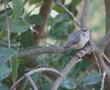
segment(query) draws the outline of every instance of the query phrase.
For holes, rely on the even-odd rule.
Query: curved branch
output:
[[[28,75],[29,76],[35,73],[45,71],[49,71],[54,72],[61,76],[63,75],[57,70],[52,68],[42,67],[40,68],[35,69],[31,71],[30,71],[24,75],[27,76]]]
[[[61,47],[51,46],[51,47],[37,48],[33,48],[20,51],[19,50],[18,56],[28,56],[40,54],[49,53],[54,53],[65,52],[66,51],[65,48]]]
[[[18,83],[20,83],[26,76],[35,90],[38,90],[34,82],[31,78],[30,76],[33,74],[38,72],[49,71],[53,72],[59,75],[60,76],[64,76],[57,70],[52,68],[43,67],[39,68],[38,68],[30,71],[24,74],[26,75],[23,76],[15,82],[12,86],[10,90],[14,90],[14,89]]]
[[[63,76],[59,76],[55,82],[54,83],[51,89],[52,90],[57,90],[60,85],[65,77],[77,63],[80,62],[82,57],[91,52],[91,47],[87,47],[83,49],[77,53],[76,54],[71,60],[65,67],[61,72]]]
[[[32,86],[32,87],[34,90],[38,90],[38,89],[35,83],[32,78],[28,75],[27,78]]]

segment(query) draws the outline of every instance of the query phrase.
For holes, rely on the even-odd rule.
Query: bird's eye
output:
[[[88,29],[83,29],[85,30],[81,30],[84,32],[88,31]]]

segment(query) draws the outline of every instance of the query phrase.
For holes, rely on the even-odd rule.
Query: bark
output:
[[[40,39],[47,24],[48,20],[48,16],[49,16],[52,4],[52,0],[44,0],[44,2],[40,9],[40,11],[39,15],[41,15],[43,19],[43,24],[41,25],[36,25],[35,28],[36,31],[34,41],[35,44],[38,45],[40,41]]]
[[[105,0],[105,4],[106,14],[106,35],[108,31],[109,33],[110,31],[110,0]],[[105,53],[110,60],[110,42],[109,42],[106,47],[105,49]],[[110,86],[109,77],[106,77],[105,83],[105,87],[104,90],[110,90]],[[110,38],[110,37],[109,36],[109,38]],[[110,66],[109,65],[109,67],[110,67]]]

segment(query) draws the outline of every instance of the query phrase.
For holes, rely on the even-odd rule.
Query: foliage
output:
[[[10,33],[11,33],[11,42],[12,46],[14,42],[17,46],[20,42],[20,46],[13,48],[8,48],[8,40],[9,36],[7,34],[7,22],[5,14],[5,9],[3,5],[3,0],[0,0],[0,82],[0,90],[9,90],[9,89],[16,80],[25,74],[25,72],[29,71],[35,68],[33,64],[30,63],[32,58],[30,56],[24,57],[16,57],[19,50],[31,48],[36,46],[34,43],[33,45],[34,33],[29,29],[31,25],[32,26],[38,25],[42,25],[44,21],[43,17],[38,14],[39,10],[38,8],[42,5],[43,1],[44,0],[5,0],[8,2],[7,9],[8,20]],[[51,45],[64,46],[67,38],[69,34],[70,33],[75,30],[76,26],[72,21],[71,17],[66,13],[64,9],[59,6],[54,2],[52,8],[53,14],[49,16],[48,20],[47,29],[44,31],[49,34],[45,35],[45,33],[41,39],[40,46],[41,47],[47,46]],[[64,80],[59,89],[60,90],[75,90],[77,86],[77,83],[84,85],[96,90],[98,84],[100,86],[101,78],[102,78],[100,74],[99,74],[92,68],[90,63],[83,61],[79,63],[75,66],[75,67]],[[72,57],[73,54],[75,50],[74,50],[69,49],[67,53],[59,54],[43,54],[38,56],[34,56],[34,61],[33,59],[34,65],[35,63],[38,68],[39,65],[44,66],[50,66],[56,68],[60,70],[65,66]],[[47,77],[42,73],[40,75],[36,74],[32,76],[32,77],[40,89],[41,90],[49,90],[51,86],[53,80]],[[81,0],[71,0],[71,2],[65,6],[77,17],[79,13],[78,9],[76,7],[78,6],[79,8]],[[18,86],[18,90],[32,90],[31,85],[25,80],[23,80]],[[91,67],[90,75],[86,73],[89,67],[90,69]],[[102,17],[100,25],[103,26]],[[6,44],[7,45],[3,47],[2,42]],[[97,27],[94,27],[94,31],[96,32]],[[96,13],[95,8],[93,9]],[[11,63],[13,65],[10,65],[10,61]],[[31,9],[31,8],[35,8],[36,9]],[[63,1],[67,1],[69,0],[65,0]],[[55,16],[53,15],[56,14]]]

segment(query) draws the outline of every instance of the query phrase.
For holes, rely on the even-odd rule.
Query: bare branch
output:
[[[57,70],[52,68],[43,67],[39,68],[38,68],[30,71],[24,74],[26,75],[23,76],[14,83],[10,90],[14,90],[14,89],[18,83],[19,83],[26,77],[27,77],[34,89],[34,90],[38,90],[35,84],[31,78],[29,77],[33,74],[39,72],[46,71],[50,71],[55,73],[59,75],[60,76],[64,76]]]
[[[104,0],[105,2],[106,15],[106,32],[110,31],[110,0]]]
[[[82,57],[91,52],[91,47],[87,47],[83,49],[77,53],[76,54],[71,60],[65,67],[61,72],[63,76],[59,76],[55,82],[54,83],[51,89],[52,90],[57,90],[60,85],[65,77],[77,63],[80,62]]]
[[[65,48],[61,47],[51,46],[52,47],[39,48],[34,48],[20,51],[18,54],[18,56],[27,56],[40,54],[47,53],[54,53],[65,52]]]
[[[108,31],[104,37],[104,39],[103,37],[99,44],[99,48],[103,51],[105,50],[105,48],[110,41],[110,30],[108,30]]]
[[[89,13],[90,0],[84,0],[84,4],[82,12],[82,15],[80,20],[81,24],[81,29],[83,30],[88,29],[87,24],[88,13]]]
[[[19,84],[25,77],[26,76],[23,76],[15,82],[10,89],[10,90],[14,90],[14,89],[18,83]]]
[[[103,73],[103,74],[101,86],[101,89],[99,90],[104,90],[104,86],[106,74],[105,70]]]
[[[38,90],[38,89],[35,83],[29,75],[26,76],[29,81],[31,84],[31,85],[34,90]]]
[[[71,16],[72,17],[74,21],[72,22],[75,22],[80,28],[80,22],[75,18],[74,14],[73,14],[60,2],[57,3]]]
[[[42,5],[40,9],[40,11],[39,15],[42,16],[43,20],[43,24],[41,25],[36,25],[35,28],[36,31],[34,40],[35,44],[39,44],[41,36],[43,32],[44,31],[48,21],[48,16],[49,16],[52,4],[52,1],[54,0],[43,0],[44,3]]]
[[[29,76],[35,73],[45,71],[49,71],[54,72],[61,76],[63,75],[57,70],[52,68],[42,67],[40,68],[39,68],[32,70],[24,75],[29,75]]]

